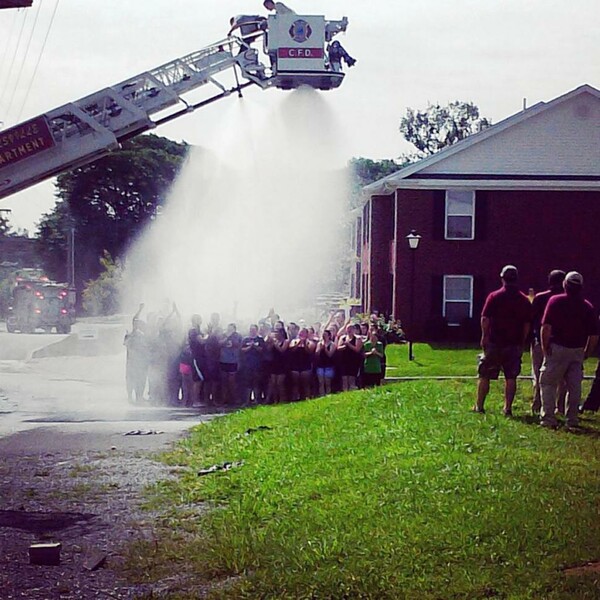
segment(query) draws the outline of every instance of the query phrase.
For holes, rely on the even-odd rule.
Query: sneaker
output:
[[[512,417],[513,415],[512,410],[510,409],[503,409],[503,415],[508,418]]]
[[[540,422],[540,426],[549,429],[556,430],[557,428],[557,424],[549,421],[541,420]]]
[[[481,408],[476,405],[472,408],[472,412],[480,414],[485,414],[485,409],[481,407]]]

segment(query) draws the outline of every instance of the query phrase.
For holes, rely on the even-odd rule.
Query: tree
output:
[[[68,203],[64,200],[59,200],[52,211],[43,215],[38,226],[37,237],[38,255],[42,257],[45,270],[52,279],[59,281],[66,281],[68,276],[67,269],[67,253],[69,232],[73,225]]]
[[[43,216],[38,228],[38,248],[48,271],[55,278],[65,280],[69,231],[73,228],[75,233],[78,288],[83,282],[96,277],[101,269],[99,261],[105,251],[117,258],[123,255],[131,241],[138,235],[161,204],[182,165],[189,147],[155,135],[143,135],[124,143],[121,150],[116,151],[89,165],[75,169],[59,176],[56,185],[57,204],[53,211]]]
[[[390,159],[385,159],[378,161],[366,158],[358,157],[360,158],[352,158],[349,163],[350,168],[352,172],[353,180],[356,184],[362,187],[393,173],[401,169],[406,163],[400,162]]]
[[[105,251],[99,261],[103,269],[99,276],[94,280],[88,281],[83,292],[83,306],[86,312],[91,315],[109,315],[117,312],[120,305],[120,297],[119,293],[123,275],[122,263],[118,260],[114,260],[109,253]]]
[[[362,205],[362,188],[367,185],[397,171],[406,166],[407,162],[402,156],[399,161],[391,159],[375,160],[367,158],[359,157],[350,159],[348,164],[350,172],[351,183],[349,204],[351,210]]]
[[[409,107],[400,123],[400,131],[404,138],[417,148],[421,157],[430,155],[490,126],[492,122],[485,117],[481,117],[477,106],[471,102],[454,101],[445,106],[437,104],[430,105],[424,110],[415,110]]]

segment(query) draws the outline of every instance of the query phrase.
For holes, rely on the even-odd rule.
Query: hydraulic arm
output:
[[[255,84],[265,89],[271,87],[291,89],[305,84],[322,90],[338,87],[343,79],[338,49],[327,46],[333,36],[346,29],[347,21],[327,21],[322,17],[291,15],[270,16],[250,37],[232,35],[203,49],[62,106],[14,127],[0,132],[0,199],[66,170],[89,163],[119,147],[121,142],[205,105]],[[184,95],[202,86],[213,91],[197,103],[187,102]],[[225,84],[216,77],[228,72],[233,83]],[[183,108],[167,114],[167,109],[178,105]],[[253,45],[262,42],[262,56]]]

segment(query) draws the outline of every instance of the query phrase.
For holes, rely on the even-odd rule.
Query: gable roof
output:
[[[428,188],[469,187],[523,188],[525,180],[530,188],[558,188],[600,189],[600,90],[588,85],[583,85],[549,102],[540,102],[488,128],[365,187],[364,192],[368,195],[389,194],[399,188]]]

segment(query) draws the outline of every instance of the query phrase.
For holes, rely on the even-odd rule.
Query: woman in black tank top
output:
[[[338,341],[337,349],[341,354],[340,366],[342,381],[342,390],[345,391],[356,389],[356,379],[363,361],[362,352],[363,343],[361,338],[356,335],[360,332],[359,326],[348,325],[346,334],[340,337]]]
[[[336,350],[336,346],[332,339],[331,331],[327,329],[323,333],[322,339],[318,344],[316,350],[316,369],[319,386],[319,396],[331,394],[331,389],[335,366],[334,357]]]
[[[308,329],[302,328],[298,334],[298,338],[291,341],[289,347],[288,353],[290,358],[289,362],[290,366],[292,383],[292,400],[306,399],[311,397],[312,377],[312,356],[314,352],[314,345],[308,338]]]
[[[271,335],[269,342],[273,355],[270,387],[271,393],[270,402],[277,403],[286,401],[285,382],[287,371],[287,354],[289,341],[283,328],[277,328]]]

